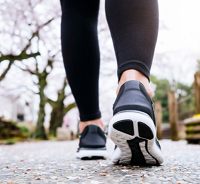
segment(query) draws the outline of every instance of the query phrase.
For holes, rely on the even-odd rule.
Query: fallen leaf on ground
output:
[[[7,166],[5,167],[8,169],[11,167]]]
[[[98,172],[96,169],[95,172]]]
[[[101,174],[101,176],[106,176],[108,174]]]
[[[25,171],[30,171],[32,169],[28,169]]]
[[[119,179],[119,181],[123,181],[123,179]]]
[[[23,173],[26,174],[27,174],[27,172]]]
[[[35,178],[35,180],[41,180],[41,178]]]

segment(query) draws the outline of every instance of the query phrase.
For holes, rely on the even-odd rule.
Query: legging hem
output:
[[[123,65],[119,67],[118,72],[118,79],[119,81],[123,72],[130,69],[134,69],[140,72],[145,75],[148,79],[150,82],[150,71],[146,65],[144,65],[144,62],[137,60],[136,60],[132,59],[134,60],[129,60],[124,63],[126,64],[123,64]]]
[[[81,122],[94,120],[97,119],[101,118],[101,112],[96,113],[87,115],[82,116],[84,115],[80,115],[80,118]]]

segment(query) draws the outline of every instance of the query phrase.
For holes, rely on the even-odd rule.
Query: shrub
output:
[[[6,139],[6,144],[11,145],[16,143],[17,142],[13,139],[8,139],[7,141]]]

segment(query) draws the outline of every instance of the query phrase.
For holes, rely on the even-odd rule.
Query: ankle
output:
[[[140,82],[144,85],[146,89],[148,94],[149,94],[150,98],[152,98],[152,91],[150,87],[148,78],[145,75],[138,71],[133,69],[129,69],[131,70],[126,70],[126,71],[122,73],[118,86],[116,93],[118,94],[120,87],[126,82],[131,80],[135,80]]]
[[[101,119],[98,119],[89,121],[81,122],[80,123],[80,133],[83,131],[86,126],[91,125],[95,125],[99,126],[104,132],[104,127],[103,123]]]

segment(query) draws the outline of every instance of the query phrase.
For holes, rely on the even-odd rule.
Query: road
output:
[[[106,160],[101,160],[83,161],[76,158],[74,154],[76,151],[78,144],[78,140],[73,141],[58,142],[54,141],[46,141],[32,142],[18,143],[14,145],[0,145],[0,183],[3,184],[11,183],[16,184],[33,184],[49,183],[53,184],[76,183],[80,183],[85,184],[89,183],[93,184],[104,183],[118,183],[159,184],[163,183],[164,184],[171,183],[175,184],[194,183],[200,184],[200,145],[188,145],[186,141],[173,142],[169,140],[164,140],[160,141],[165,158],[165,163],[161,166],[137,167],[139,166],[117,166],[112,164],[109,158]],[[109,154],[111,155],[114,147],[114,145],[110,139],[108,139],[107,146]]]

